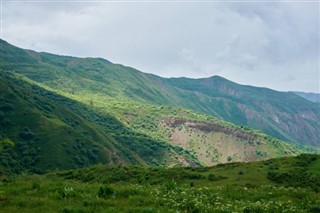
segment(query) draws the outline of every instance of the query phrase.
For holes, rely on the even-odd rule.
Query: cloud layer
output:
[[[167,77],[177,77],[181,76],[197,78],[215,75],[220,75],[239,83],[259,86],[263,86],[285,91],[293,90],[319,92],[319,58],[319,3],[287,2],[260,3],[256,2],[248,3],[217,3],[165,2],[159,3],[118,2],[91,3],[63,2],[58,3],[50,2],[37,3],[25,2],[3,2],[2,15],[2,34],[4,39],[11,43],[20,47],[66,55],[71,55],[83,57],[92,56],[105,58],[113,62],[131,66],[143,71]]]

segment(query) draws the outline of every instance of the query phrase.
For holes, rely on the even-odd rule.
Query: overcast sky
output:
[[[2,5],[2,38],[7,41],[19,47],[58,54],[85,57],[103,57],[113,62],[130,66],[145,72],[152,73],[165,77],[187,77],[198,78],[219,75],[239,83],[267,87],[283,91],[294,91],[319,92],[320,77],[319,56],[319,2],[275,2],[271,3],[255,2],[226,3],[214,2],[191,3],[187,2],[80,2],[32,2],[22,1],[18,2],[4,1]]]

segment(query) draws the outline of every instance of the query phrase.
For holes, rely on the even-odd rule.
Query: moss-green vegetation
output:
[[[302,155],[298,157],[291,157],[251,163],[239,163],[225,164],[209,168],[205,167],[195,168],[174,168],[168,169],[157,167],[110,166],[100,165],[81,169],[52,173],[45,175],[22,175],[18,177],[10,177],[0,176],[0,212],[7,212],[255,212],[320,212],[320,175],[315,171],[320,171],[320,155]],[[284,182],[270,177],[270,172],[276,171],[280,174],[301,171],[306,171],[313,180],[313,186],[299,176],[292,176]]]

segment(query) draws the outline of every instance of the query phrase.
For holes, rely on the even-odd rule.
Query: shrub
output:
[[[210,181],[216,181],[224,179],[228,178],[227,177],[221,176],[217,176],[213,174],[209,174],[208,179]]]
[[[164,184],[166,191],[170,191],[174,190],[177,186],[177,182],[174,180],[172,179],[168,181]]]
[[[33,190],[37,190],[40,189],[40,184],[37,182],[33,182],[32,184],[32,188]]]
[[[6,103],[0,106],[0,110],[5,111],[10,111],[14,109],[12,105],[8,103]]]
[[[311,205],[309,211],[309,212],[313,213],[317,213],[320,212],[320,205]]]
[[[247,206],[249,207],[245,207],[243,210],[243,213],[257,213],[264,212],[262,208],[258,206]]]
[[[98,197],[106,199],[108,198],[112,198],[114,196],[114,192],[115,193],[113,188],[109,186],[105,185],[101,186],[100,185],[98,192]]]
[[[60,198],[63,199],[67,199],[71,197],[76,197],[76,194],[74,190],[73,191],[73,187],[64,187],[64,189],[61,189],[56,192],[58,193]]]
[[[20,133],[20,137],[25,140],[30,140],[34,138],[35,136],[35,134],[27,127],[25,127]]]

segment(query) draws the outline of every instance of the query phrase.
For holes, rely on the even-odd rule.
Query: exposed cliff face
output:
[[[173,128],[175,128],[183,125],[202,132],[207,133],[213,132],[217,132],[233,136],[244,140],[255,140],[257,139],[257,135],[234,128],[231,128],[227,127],[217,124],[213,123],[209,123],[201,121],[192,121],[181,118],[169,118],[165,120],[166,124]]]

